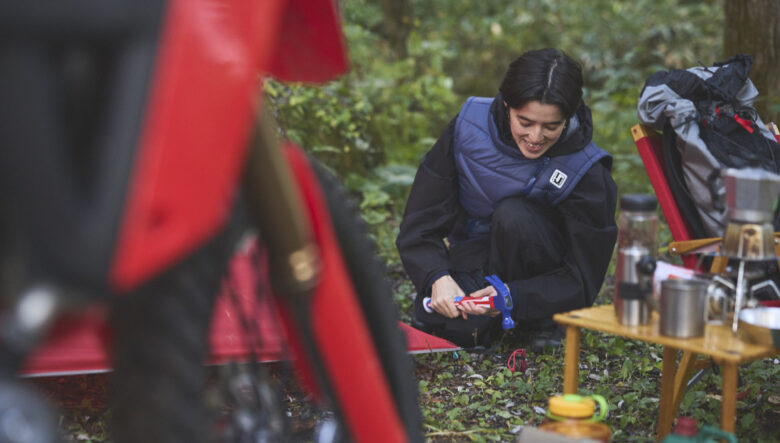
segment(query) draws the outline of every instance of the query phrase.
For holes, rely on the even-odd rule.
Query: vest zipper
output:
[[[528,183],[521,193],[525,196],[529,194],[535,183],[537,179],[538,174],[549,164],[551,158],[544,156],[546,157],[542,157],[542,161],[541,163],[534,172]]]

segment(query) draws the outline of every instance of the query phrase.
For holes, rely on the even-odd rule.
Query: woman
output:
[[[485,346],[500,335],[499,319],[486,308],[467,302],[456,306],[454,297],[493,295],[496,290],[484,281],[484,275],[497,274],[508,286],[514,303],[512,315],[519,327],[533,331],[532,349],[559,344],[563,334],[551,319],[553,314],[592,305],[603,281],[618,232],[614,220],[617,188],[610,174],[612,156],[592,143],[592,123],[589,109],[582,101],[582,76],[580,66],[560,50],[545,49],[526,52],[510,64],[495,98],[470,97],[425,157],[416,174],[396,243],[405,269],[418,290],[413,325],[466,347]],[[426,312],[421,303],[428,296],[434,313]]]

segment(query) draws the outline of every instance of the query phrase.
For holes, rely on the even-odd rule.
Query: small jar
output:
[[[654,195],[644,194],[628,194],[622,196],[620,200],[620,213],[618,219],[618,248],[637,247],[642,247],[647,250],[654,256],[657,227],[658,227],[658,218],[656,213],[657,201]]]
[[[603,442],[609,442],[611,435],[611,430],[606,424],[599,422],[606,417],[608,410],[606,400],[601,395],[583,396],[572,394],[566,394],[561,396],[554,396],[549,399],[549,405],[545,421],[539,426],[539,430],[575,438],[589,438]],[[599,415],[595,416],[595,408],[596,400],[599,404]]]

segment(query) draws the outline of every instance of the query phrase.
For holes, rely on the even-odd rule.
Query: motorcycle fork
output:
[[[315,240],[309,218],[304,209],[304,199],[295,180],[290,166],[279,145],[276,126],[269,115],[264,112],[258,112],[245,170],[243,188],[250,215],[259,230],[262,243],[267,250],[270,282],[276,300],[289,316],[281,315],[291,323],[294,330],[291,340],[294,348],[299,347],[302,354],[297,354],[310,381],[314,381],[315,397],[325,402],[322,406],[330,410],[338,417],[343,417],[343,413],[338,404],[329,403],[327,399],[336,399],[334,387],[329,380],[320,349],[316,342],[312,321],[311,297],[317,283],[320,270],[319,249]]]
[[[276,294],[297,298],[307,295],[315,285],[319,271],[319,255],[308,220],[302,209],[302,199],[295,184],[289,167],[280,149],[276,134],[276,126],[267,112],[259,111],[256,120],[248,155],[243,185],[245,197],[251,217],[258,228],[264,244],[267,249],[269,260],[271,284]]]

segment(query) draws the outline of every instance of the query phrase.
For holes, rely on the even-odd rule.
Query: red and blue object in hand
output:
[[[515,327],[515,323],[511,316],[511,311],[513,306],[513,302],[509,290],[497,275],[489,275],[484,278],[496,289],[497,294],[493,296],[475,297],[469,297],[459,296],[454,298],[454,304],[459,305],[464,301],[470,301],[479,306],[486,306],[492,309],[498,310],[502,316],[502,328],[505,330],[511,329]],[[423,307],[427,313],[432,313],[436,312],[430,306],[431,298],[426,296],[423,300]]]

